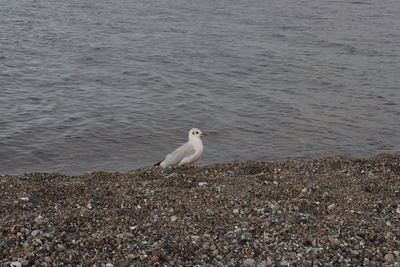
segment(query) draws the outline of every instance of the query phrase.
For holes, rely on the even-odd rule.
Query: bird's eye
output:
[[[196,134],[199,134],[199,132],[196,132]]]

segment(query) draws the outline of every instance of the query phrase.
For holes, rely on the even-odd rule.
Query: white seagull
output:
[[[202,136],[206,136],[206,134],[196,128],[192,128],[188,134],[188,142],[184,144],[171,153],[165,156],[165,159],[155,164],[154,166],[160,166],[164,168],[177,165],[180,166],[187,165],[191,164],[195,162],[202,156],[203,152],[203,144],[200,137]]]

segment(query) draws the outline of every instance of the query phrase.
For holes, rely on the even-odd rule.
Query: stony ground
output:
[[[55,174],[28,174],[20,176],[0,176],[0,266],[63,266],[271,266],[362,266],[400,266],[400,155],[381,155],[371,160],[359,160],[340,157],[335,157],[304,161],[233,163],[204,167],[192,167],[163,170],[155,167],[118,174],[99,172],[72,177]]]

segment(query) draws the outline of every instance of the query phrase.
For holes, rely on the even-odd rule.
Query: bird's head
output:
[[[188,134],[189,138],[189,139],[196,138],[200,138],[202,136],[206,136],[206,134],[197,128],[192,128],[189,132]]]

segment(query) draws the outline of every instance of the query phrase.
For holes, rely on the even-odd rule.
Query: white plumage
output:
[[[179,147],[170,154],[166,155],[165,159],[161,161],[153,166],[160,166],[164,168],[173,166],[178,165],[178,166],[187,165],[191,164],[195,162],[202,156],[203,152],[203,144],[201,140],[201,136],[205,136],[207,135],[195,127],[189,131],[188,136],[188,142]]]

